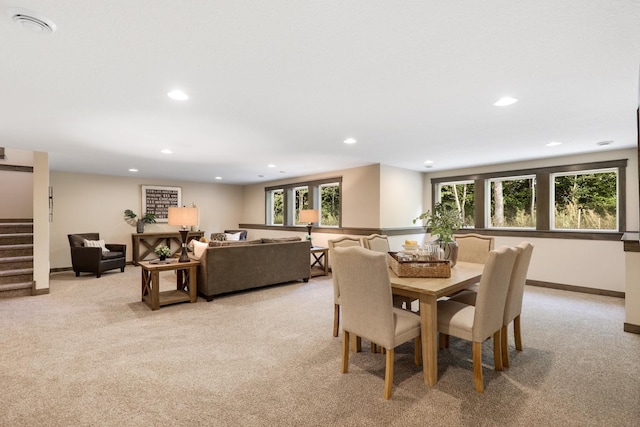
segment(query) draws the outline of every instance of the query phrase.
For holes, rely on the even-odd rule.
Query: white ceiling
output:
[[[49,152],[51,170],[128,176],[128,168],[137,168],[139,177],[245,184],[378,163],[425,172],[425,160],[435,161],[432,171],[611,149],[635,147],[640,57],[640,0],[441,1],[351,0],[179,0],[0,0],[0,146]],[[58,26],[53,35],[35,34],[13,23],[6,8],[22,7],[46,16]],[[179,87],[191,96],[187,102],[171,101],[165,93]],[[515,105],[499,108],[491,104],[506,94],[520,99]],[[612,139],[615,144],[601,149],[595,143]],[[358,139],[355,145],[342,144],[346,137]],[[544,146],[551,141],[562,141],[558,147]],[[159,153],[165,147],[175,152],[170,155]]]

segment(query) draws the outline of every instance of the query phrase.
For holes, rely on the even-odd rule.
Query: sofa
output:
[[[212,241],[201,251],[197,275],[198,293],[208,301],[218,295],[299,280],[308,281],[310,277],[310,241],[297,238],[271,239],[265,239],[250,241]]]

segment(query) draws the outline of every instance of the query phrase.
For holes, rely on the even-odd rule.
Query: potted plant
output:
[[[454,267],[457,259],[457,244],[453,239],[453,232],[463,226],[463,220],[458,210],[454,207],[443,204],[439,202],[434,205],[432,210],[424,212],[412,220],[414,224],[420,220],[426,232],[429,232],[433,235],[438,235],[436,241],[445,252],[445,258],[451,260],[451,266]]]
[[[137,216],[132,210],[128,209],[124,211],[125,220],[135,222],[136,226],[136,231],[139,233],[144,233],[144,225],[156,222],[155,214],[147,212],[140,218],[136,220]]]
[[[154,251],[155,254],[159,257],[161,261],[164,261],[167,257],[171,255],[171,251],[170,248],[164,245],[159,245]]]

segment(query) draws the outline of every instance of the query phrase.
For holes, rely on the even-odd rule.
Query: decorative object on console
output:
[[[132,210],[128,209],[124,211],[125,220],[131,224],[131,222],[135,222],[136,228],[137,233],[144,233],[144,228],[145,224],[153,223],[157,222],[155,216],[153,213],[146,212],[141,218],[136,220],[137,216]]]
[[[314,209],[308,209],[306,210],[301,210],[299,214],[299,222],[303,223],[307,223],[307,227],[308,233],[307,239],[311,241],[311,234],[313,223],[317,223],[319,220],[319,214],[318,210]]]
[[[159,256],[160,260],[163,261],[169,256],[171,255],[171,251],[170,248],[164,245],[160,245],[155,249],[154,253]]]
[[[178,262],[189,262],[189,258],[187,250],[187,234],[188,236],[190,226],[197,225],[198,221],[198,208],[178,207],[168,207],[168,225],[181,226],[180,232],[182,239],[182,252]]]

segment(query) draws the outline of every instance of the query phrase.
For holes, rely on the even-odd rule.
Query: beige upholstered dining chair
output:
[[[506,299],[501,336],[502,360],[503,366],[509,367],[508,339],[508,325],[513,321],[514,337],[516,350],[521,351],[523,350],[521,335],[521,329],[520,318],[525,284],[534,246],[529,242],[524,241],[515,247],[518,253],[514,266]],[[477,292],[469,290],[465,290],[450,299],[470,305],[476,305]]]
[[[467,234],[453,234],[454,239],[458,244],[458,254],[457,261],[477,263],[484,264],[489,252],[494,249],[495,242],[493,237],[472,233]]]
[[[502,371],[501,332],[506,299],[517,253],[514,248],[503,247],[490,252],[485,263],[475,306],[468,305],[457,301],[447,300],[437,302],[437,314],[438,330],[441,334],[441,348],[443,341],[447,340],[449,335],[472,341],[472,353],[475,389],[482,394],[484,390],[482,367],[482,343],[493,335],[494,359],[495,370]]]
[[[337,338],[339,329],[340,317],[340,290],[338,282],[338,276],[332,267],[332,275],[334,294],[334,315],[333,336]],[[333,260],[333,252],[334,248],[339,247],[362,246],[362,239],[346,236],[341,237],[341,238],[330,240],[328,242],[330,254],[329,260]]]
[[[388,236],[384,235],[376,234],[372,234],[362,238],[363,246],[368,249],[378,252],[387,253],[390,251],[390,246],[388,240]],[[411,306],[412,300],[411,298],[398,295],[393,295],[393,303],[395,307],[402,308],[404,303],[404,307],[408,310],[411,310]]]
[[[342,361],[342,373],[348,373],[350,335],[353,334],[379,344],[386,350],[386,362],[384,392],[384,398],[389,400],[392,394],[395,347],[413,338],[415,345],[414,362],[419,366],[421,353],[420,330],[420,318],[417,314],[393,307],[391,286],[388,270],[387,255],[358,247],[334,248],[333,259],[333,269],[340,279],[341,302],[343,314],[342,326],[343,332]]]

